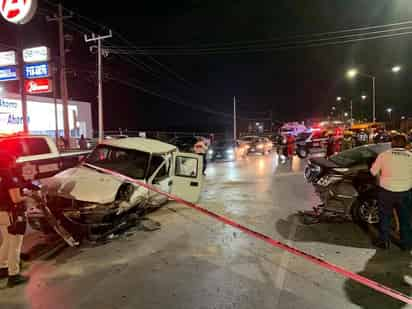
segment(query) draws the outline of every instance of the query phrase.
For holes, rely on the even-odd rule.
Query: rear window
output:
[[[42,138],[14,138],[0,141],[0,147],[2,151],[5,151],[16,157],[29,156],[47,154],[51,152],[48,144],[46,140]]]
[[[348,167],[359,164],[368,164],[376,158],[377,154],[371,150],[367,145],[359,147],[344,151],[336,155],[332,156],[329,160],[341,166]]]
[[[24,155],[39,155],[46,154],[50,153],[50,149],[48,144],[45,139],[41,138],[27,138],[22,140],[25,143],[26,147]]]
[[[1,151],[5,151],[5,152],[9,153],[15,157],[21,157],[23,154],[23,146],[21,142],[23,140],[19,139],[6,139],[8,140],[4,140],[0,141],[0,147]]]

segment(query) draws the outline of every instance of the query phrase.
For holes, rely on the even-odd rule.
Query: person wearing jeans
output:
[[[393,210],[396,209],[400,223],[400,227],[401,247],[406,250],[412,248],[410,220],[411,195],[410,191],[412,187],[412,153],[405,149],[406,143],[406,138],[402,135],[395,135],[392,140],[392,148],[380,154],[372,166],[370,171],[372,175],[379,177],[378,203],[380,221],[379,226],[379,239],[374,241],[374,245],[385,250],[390,247],[390,233]]]

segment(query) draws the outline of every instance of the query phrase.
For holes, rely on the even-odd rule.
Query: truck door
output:
[[[194,203],[198,201],[200,197],[201,190],[203,185],[203,176],[202,172],[203,166],[203,158],[198,155],[186,153],[177,153],[174,158],[174,168],[172,180],[173,180],[172,190],[172,194],[173,194],[187,201]]]
[[[151,162],[151,169],[153,172],[149,179],[149,184],[151,184],[161,191],[166,193],[170,193],[171,191],[172,180],[171,175],[171,167],[172,157],[173,156],[169,155],[165,157],[159,156],[153,156]],[[149,198],[150,204],[156,206],[161,205],[167,202],[168,197],[160,194],[149,190]]]

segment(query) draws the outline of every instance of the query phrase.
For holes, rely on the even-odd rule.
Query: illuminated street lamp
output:
[[[335,106],[332,106],[332,109],[333,111],[337,109],[336,108]]]
[[[362,95],[361,98],[362,100],[366,100],[367,96],[366,95]]]
[[[348,117],[348,113],[346,111],[344,114],[345,117]]]
[[[359,73],[357,69],[351,69],[347,71],[347,77],[351,79],[356,77]]]
[[[393,67],[392,68],[392,72],[394,73],[398,73],[402,70],[401,66],[397,65]]]
[[[387,108],[386,110],[388,113],[390,121],[392,120],[392,115],[391,117],[392,113],[392,108]]]
[[[353,79],[354,78],[358,75],[364,76],[370,78],[372,81],[372,90],[373,95],[372,102],[373,106],[372,117],[372,122],[375,122],[376,120],[376,93],[375,88],[376,80],[375,76],[369,75],[370,74],[361,73],[356,69],[349,69],[346,74],[349,79]]]
[[[342,97],[338,96],[336,100],[340,102],[341,100],[342,102]]]

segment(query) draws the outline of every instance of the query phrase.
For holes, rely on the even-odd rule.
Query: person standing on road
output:
[[[380,222],[379,223],[379,239],[374,241],[374,246],[384,249],[390,248],[390,224],[394,208],[396,209],[400,223],[400,227],[401,247],[406,250],[412,249],[412,233],[410,225],[410,212],[412,180],[412,153],[405,149],[407,141],[404,135],[395,135],[392,140],[392,148],[380,154],[370,169],[371,174],[379,177],[378,205]]]
[[[25,213],[25,208],[23,204],[23,199],[20,192],[20,184],[17,177],[13,173],[15,165],[15,159],[4,152],[0,154],[0,229],[2,241],[0,248],[0,279],[8,278],[7,287],[13,287],[27,282],[29,278],[20,274],[20,259],[21,249],[26,228]]]
[[[87,144],[86,139],[85,139],[83,134],[82,134],[79,140],[79,146],[81,150],[86,150],[87,148]]]
[[[207,164],[206,156],[207,150],[208,149],[205,143],[201,137],[200,136],[197,140],[196,144],[194,146],[194,152],[197,154],[202,156],[203,158],[203,175],[205,175]]]
[[[327,158],[335,154],[335,139],[332,133],[329,133],[327,144],[326,157]]]
[[[295,139],[293,135],[291,134],[289,134],[287,138],[287,156],[288,158],[292,158],[294,156],[295,152]]]
[[[353,142],[352,133],[350,132],[344,132],[344,136],[342,142],[342,151],[344,151],[353,148]]]

